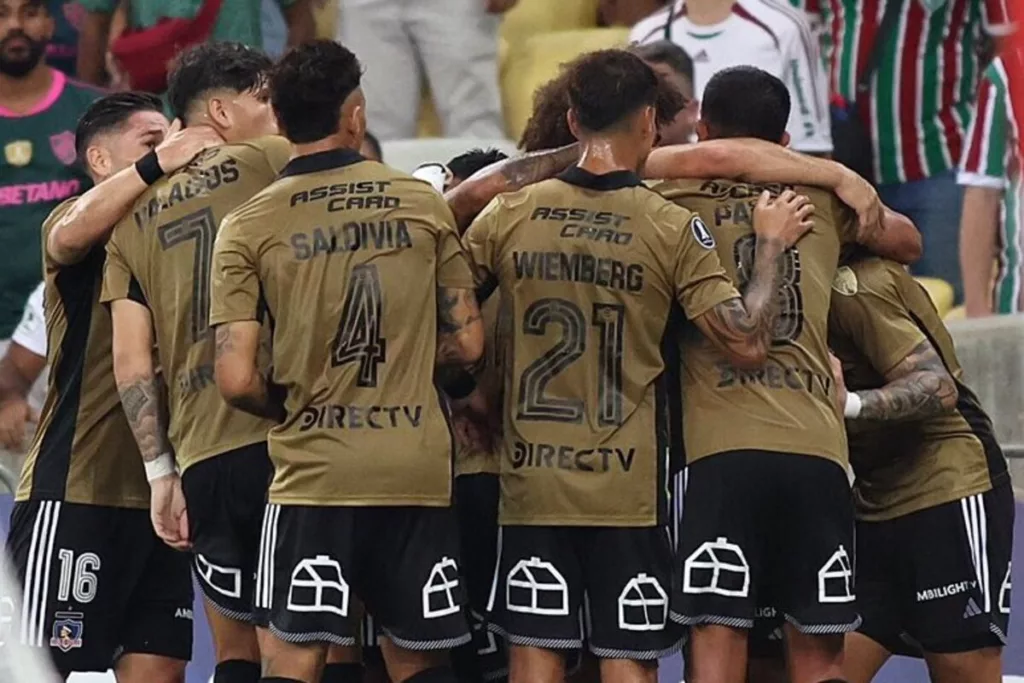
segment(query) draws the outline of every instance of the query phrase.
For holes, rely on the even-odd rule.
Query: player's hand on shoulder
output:
[[[834,191],[841,201],[855,211],[858,217],[858,236],[857,241],[862,244],[876,236],[883,228],[883,221],[884,211],[882,203],[875,188],[865,178],[850,170]]]
[[[200,153],[209,148],[224,144],[222,136],[212,127],[203,125],[183,129],[180,120],[176,119],[169,128],[166,137],[155,149],[161,169],[166,173],[171,173],[186,165]]]
[[[191,547],[187,511],[180,476],[176,473],[155,479],[151,483],[151,518],[155,534],[168,545],[177,550],[187,550]]]
[[[19,451],[23,450],[26,433],[26,425],[38,419],[26,400],[19,398],[14,398],[0,404],[0,446],[10,451]]]
[[[785,248],[791,247],[813,227],[814,206],[806,196],[796,194],[791,190],[786,190],[775,199],[766,191],[762,192],[755,206],[753,221],[754,231],[759,238],[781,242]]]

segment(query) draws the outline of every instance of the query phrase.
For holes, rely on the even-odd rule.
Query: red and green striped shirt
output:
[[[876,180],[881,184],[906,182],[927,178],[954,168],[961,154],[977,88],[979,72],[977,50],[983,24],[991,33],[1003,32],[1009,23],[1007,0],[887,0],[901,2],[898,22],[882,47],[880,65],[871,78],[869,94],[858,101],[859,112],[872,137]],[[867,60],[877,34],[886,0],[821,0],[825,30],[833,38],[829,58],[832,91],[850,101],[856,99],[856,81]]]
[[[1024,186],[1021,169],[1019,117],[1015,117],[1009,91],[1011,80],[1023,77],[1024,52],[1013,50],[994,60],[984,73],[979,90],[975,114],[968,133],[967,143],[960,166],[958,181],[963,185],[1002,190],[1000,221],[997,231],[997,241],[999,248],[997,276],[994,283],[994,313],[1015,313],[1024,311],[1024,236],[1021,229],[1024,224]]]

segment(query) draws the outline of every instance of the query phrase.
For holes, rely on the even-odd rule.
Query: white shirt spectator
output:
[[[769,72],[783,80],[791,95],[792,108],[787,128],[793,149],[807,153],[827,153],[832,151],[827,80],[818,44],[805,13],[785,3],[774,0],[735,0],[731,13],[725,20],[713,25],[696,25],[688,18],[685,0],[676,1],[636,24],[630,34],[630,42],[643,43],[668,39],[680,45],[694,62],[696,98],[700,99],[708,82],[715,73],[732,66],[752,65]]]
[[[41,282],[30,296],[25,306],[21,320],[12,335],[11,341],[18,344],[32,353],[45,358],[47,354],[47,335],[44,314],[44,283]],[[47,370],[44,370],[31,389],[27,400],[33,409],[39,410],[44,402],[47,383]],[[0,350],[0,355],[7,349]]]

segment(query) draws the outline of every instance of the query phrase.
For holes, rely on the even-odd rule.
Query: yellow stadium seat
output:
[[[328,0],[322,3],[314,3],[314,14],[316,25],[316,34],[318,38],[323,38],[334,39],[336,35],[336,30],[338,11],[338,0]]]
[[[443,127],[433,103],[432,96],[428,85],[424,81],[418,124],[417,137],[426,138],[444,137]],[[453,136],[458,134],[453,132]]]
[[[944,321],[949,321],[962,320],[966,318],[966,314],[965,307],[963,305],[950,309],[943,318]]]
[[[503,38],[514,44],[525,40],[540,33],[593,27],[597,27],[598,9],[598,0],[520,0],[502,19],[500,33]]]
[[[502,85],[503,100],[507,131],[511,139],[518,140],[532,112],[534,90],[558,75],[560,66],[586,52],[621,46],[627,42],[629,30],[625,28],[596,28],[546,33],[533,36],[520,45],[510,43]]]
[[[944,316],[952,310],[954,302],[954,291],[952,286],[943,280],[937,278],[925,277],[916,277],[917,282],[922,285],[928,293],[940,316]]]

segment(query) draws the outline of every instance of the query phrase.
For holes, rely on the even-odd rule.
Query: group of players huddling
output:
[[[1009,611],[1012,493],[991,424],[961,377],[949,336],[926,295],[900,266],[920,256],[921,237],[907,219],[883,209],[869,184],[837,164],[785,150],[789,97],[781,81],[752,67],[724,70],[706,86],[696,144],[651,148],[684,106],[683,98],[637,55],[616,49],[583,55],[538,94],[531,139],[549,149],[510,159],[472,152],[439,169],[437,187],[358,154],[366,128],[357,57],[336,42],[320,41],[294,48],[276,64],[247,46],[214,42],[184,52],[170,76],[169,102],[178,121],[169,125],[156,98],[132,92],[97,100],[77,125],[77,150],[96,187],[56,208],[43,227],[50,384],[40,426],[22,475],[8,541],[23,587],[18,638],[49,650],[60,673],[114,669],[120,683],[182,682],[191,650],[191,570],[203,592],[217,656],[216,683],[392,681],[396,683],[656,681],[658,659],[686,647],[687,682],[868,683],[892,652],[923,655],[936,682],[998,682]]]

